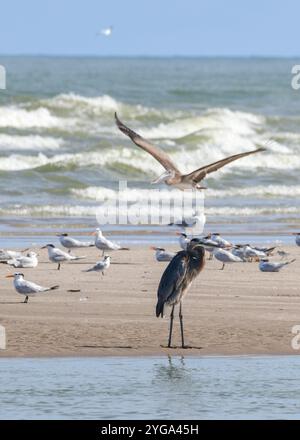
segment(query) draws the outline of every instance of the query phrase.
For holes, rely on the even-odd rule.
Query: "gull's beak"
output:
[[[8,275],[6,276],[4,277],[6,278],[14,278],[14,275]]]

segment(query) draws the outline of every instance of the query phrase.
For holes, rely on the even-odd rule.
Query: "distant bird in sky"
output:
[[[80,260],[86,258],[85,256],[81,256],[81,257],[77,256],[73,256],[56,247],[52,244],[46,244],[48,245],[42,247],[42,249],[47,248],[48,252],[48,256],[50,261],[58,264],[58,265],[57,269],[60,270],[61,264],[63,262]]]
[[[187,189],[206,189],[206,187],[201,186],[201,181],[209,174],[218,170],[228,164],[244,157],[254,154],[265,151],[267,148],[260,148],[250,151],[233,155],[195,170],[188,174],[182,174],[170,158],[165,152],[148,141],[123,124],[119,119],[115,112],[115,118],[118,128],[133,141],[136,145],[144,150],[154,157],[166,170],[159,178],[151,183],[164,183],[167,185],[175,187],[182,190]]]
[[[155,251],[155,257],[158,262],[164,262],[171,261],[175,254],[174,252],[169,252],[164,249],[164,248],[153,247],[149,248]]]
[[[94,266],[84,272],[101,272],[103,276],[106,269],[107,270],[110,266],[110,256],[104,256],[104,259],[96,263]]]
[[[109,26],[109,27],[101,29],[101,31],[97,33],[97,35],[101,35],[106,37],[110,37],[112,34],[113,30],[113,26]]]
[[[187,250],[178,252],[168,265],[163,274],[160,281],[157,294],[158,298],[156,308],[156,316],[164,317],[164,310],[166,305],[172,307],[170,317],[170,327],[169,332],[168,347],[171,347],[174,313],[175,306],[179,303],[179,314],[181,333],[182,348],[187,348],[184,342],[184,333],[182,307],[182,301],[189,289],[193,281],[203,269],[205,262],[205,248],[192,240],[188,246]]]
[[[89,241],[84,242],[77,239],[70,237],[67,233],[63,233],[57,235],[62,246],[68,249],[69,254],[70,253],[72,249],[80,248],[93,247],[96,245],[93,242]]]
[[[13,275],[7,275],[6,278],[14,278],[14,284],[15,290],[19,293],[26,296],[25,297],[24,303],[28,303],[29,296],[35,296],[35,294],[49,291],[58,289],[60,287],[57,285],[50,287],[44,287],[34,283],[35,282],[28,281],[24,279],[24,274],[22,273],[16,273]]]
[[[259,264],[259,267],[260,271],[265,272],[279,272],[283,267],[292,263],[297,260],[294,259],[289,261],[283,262],[271,262],[267,259],[262,259]]]

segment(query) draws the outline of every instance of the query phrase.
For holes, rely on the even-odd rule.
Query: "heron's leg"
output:
[[[71,254],[71,249],[70,250],[69,248],[68,253]]]
[[[221,269],[219,270],[224,270],[225,264],[224,262],[223,265]]]
[[[213,258],[213,253],[210,253],[209,260],[212,260]]]
[[[24,301],[24,303],[27,303],[29,298],[27,295]]]
[[[172,333],[173,327],[174,312],[175,304],[172,306],[172,310],[170,316],[170,328],[169,333],[168,348],[172,347],[171,346]]]
[[[181,332],[182,348],[185,348],[184,339],[184,335],[183,320],[182,307],[182,303],[180,300],[179,314],[180,324]]]
[[[61,264],[59,262],[58,265],[57,270],[61,270],[60,269]]]

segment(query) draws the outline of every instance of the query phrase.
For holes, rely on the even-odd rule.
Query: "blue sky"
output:
[[[299,36],[300,4],[299,0],[123,0],[10,0],[1,3],[0,54],[25,54],[140,55],[209,55],[230,55],[291,56],[300,54]],[[112,37],[95,37],[98,31],[110,25],[115,26]]]

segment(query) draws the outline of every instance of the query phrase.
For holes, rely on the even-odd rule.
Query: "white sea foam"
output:
[[[20,129],[36,128],[37,127],[42,128],[46,128],[61,127],[65,122],[50,113],[48,109],[42,107],[34,110],[28,110],[14,106],[10,106],[8,107],[0,107],[0,127],[10,127]]]
[[[60,148],[64,144],[64,140],[61,138],[56,138],[44,136],[36,135],[32,135],[24,136],[14,135],[0,134],[0,148],[7,150],[55,150]]]

